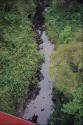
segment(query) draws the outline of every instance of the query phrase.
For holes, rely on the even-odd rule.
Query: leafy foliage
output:
[[[65,9],[68,9],[66,8],[62,8],[52,7],[54,6],[47,8],[46,14],[45,12],[46,22],[46,26],[48,29],[47,33],[48,33],[49,38],[56,44],[58,44],[58,42],[60,43],[64,43],[64,41],[66,42],[71,41],[73,42],[74,33],[80,29],[78,28],[82,28],[82,7],[83,5],[75,4],[72,8],[72,12],[71,12]],[[66,36],[66,40],[65,38]],[[59,39],[60,37],[60,41]]]
[[[83,121],[83,88],[81,87],[79,88],[74,91],[72,91],[73,99],[73,100],[68,103],[63,105],[62,111],[66,113],[74,116],[74,124],[76,125],[80,124],[78,125],[82,125]]]
[[[67,44],[59,45],[56,51],[53,52],[50,58],[51,62],[51,65],[49,69],[50,73],[50,75],[54,83],[57,83],[53,85],[56,87],[58,87],[59,90],[60,88],[61,92],[62,90],[64,94],[67,93],[65,94],[69,93],[69,91],[76,88],[79,84],[79,82],[81,82],[80,76],[81,74],[79,71],[79,66],[81,62],[82,56],[82,43],[76,43],[78,44],[70,43],[71,44]]]
[[[62,31],[59,35],[58,41],[56,42],[61,43],[59,42],[64,43],[69,43],[73,41],[73,35],[72,37],[71,27],[67,26],[63,29],[65,30],[62,30]]]
[[[48,125],[79,125],[77,124],[82,125],[83,123],[83,119],[82,121],[83,115],[83,104],[82,100],[83,92],[82,94],[83,88],[82,86],[81,88],[81,84],[83,81],[83,73],[82,54],[82,12],[83,4],[76,3],[76,1],[74,1],[74,2],[70,0],[68,5],[68,0],[53,0],[52,5],[52,6],[47,8],[45,15],[46,19],[46,26],[48,30],[47,31],[49,38],[53,42],[55,46],[55,50],[52,53],[50,59],[51,64],[49,68],[49,72],[52,80],[54,84],[53,95],[53,100],[55,101],[54,110],[48,121]],[[64,100],[64,96],[66,97]],[[59,97],[59,101],[57,100]],[[58,88],[58,93],[57,91]],[[58,108],[57,106],[58,104]],[[58,109],[58,113],[57,111]]]
[[[36,42],[32,28],[32,24],[28,18],[27,17],[27,11],[23,11],[25,10],[23,9],[27,6],[27,10],[32,6],[32,2],[31,4],[30,1],[23,2],[25,1],[20,0],[22,1],[11,1],[13,8],[9,8],[11,9],[6,12],[3,9],[4,13],[3,17],[0,20],[0,26],[1,30],[0,37],[0,111],[8,112],[9,113],[14,114],[17,112],[18,108],[23,108],[24,103],[26,98],[28,98],[29,86],[30,84],[34,84],[37,83],[38,79],[36,73],[39,69],[40,71],[40,66],[41,62],[43,59],[37,49],[37,45]],[[28,7],[26,2],[29,2],[29,4]]]

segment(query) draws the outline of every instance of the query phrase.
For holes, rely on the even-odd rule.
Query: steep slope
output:
[[[2,111],[13,114],[17,114],[17,110],[20,108],[22,109],[24,105],[26,97],[27,99],[28,97],[29,88],[30,84],[34,84],[37,83],[38,79],[36,73],[39,69],[40,71],[40,63],[42,60],[42,56],[41,58],[40,54],[37,49],[37,45],[36,41],[34,37],[34,33],[32,27],[32,22],[28,19],[28,15],[30,14],[34,15],[35,5],[33,1],[34,0],[14,0],[16,1],[8,0],[1,0],[0,16],[0,111]]]
[[[45,13],[46,21],[46,26],[48,35],[50,40],[54,43],[55,47],[55,49],[52,54],[50,58],[50,60],[51,64],[49,68],[49,72],[52,80],[54,84],[53,93],[53,100],[55,101],[54,112],[49,120],[48,124],[55,125],[80,125],[82,124],[83,111],[83,107],[82,96],[83,95],[82,90],[83,88],[81,83],[83,82],[83,68],[82,57],[83,59],[82,50],[82,25],[82,12],[83,4],[78,3],[74,0],[73,3],[71,0],[53,0],[52,5],[49,7],[47,9]],[[79,99],[78,97],[79,94]],[[80,102],[80,106],[79,104]]]

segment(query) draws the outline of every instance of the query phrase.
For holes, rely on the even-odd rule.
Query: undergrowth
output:
[[[83,123],[83,119],[82,121],[83,115],[83,101],[82,103],[83,97],[82,99],[83,94],[82,89],[83,91],[83,84],[82,86],[83,80],[83,73],[82,54],[82,10],[83,4],[80,4],[75,1],[73,1],[69,3],[66,2],[68,1],[58,0],[60,1],[54,0],[53,0],[52,4],[50,7],[49,6],[45,12],[46,23],[47,33],[49,38],[53,43],[55,46],[54,50],[51,55],[50,60],[51,65],[50,63],[49,71],[51,78],[53,82],[53,99],[55,103],[54,107],[54,111],[50,117],[48,121],[48,125],[79,125],[77,124],[82,125]],[[79,94],[79,100],[78,98],[77,94],[78,96]]]
[[[27,1],[20,0],[22,1],[13,1],[9,0],[2,3],[2,6],[4,6],[4,9],[0,9],[0,11],[2,14],[1,18],[0,19],[0,111],[2,111],[13,114],[17,114],[17,110],[20,108],[22,109],[24,105],[26,97],[27,99],[28,97],[29,88],[30,84],[35,84],[39,81],[38,80],[36,72],[40,70],[40,65],[43,59],[37,49],[37,45],[36,40],[35,40],[31,22],[27,17],[28,14],[34,12],[33,9],[34,11],[35,6],[32,0],[31,1],[25,0]],[[12,4],[11,5],[11,6],[8,5]]]

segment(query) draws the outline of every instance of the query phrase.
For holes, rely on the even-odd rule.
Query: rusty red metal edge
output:
[[[6,113],[0,111],[0,125],[37,125],[34,123],[32,123],[23,119],[16,117],[12,115],[10,115]]]

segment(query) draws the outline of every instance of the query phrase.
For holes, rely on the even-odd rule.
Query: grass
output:
[[[31,7],[35,4],[31,2],[33,1],[25,1],[25,2],[22,0],[21,1],[17,1],[11,2],[11,6],[13,3],[13,7],[11,8],[6,12],[4,14],[0,20],[0,27],[1,31],[0,36],[0,111],[3,111],[12,114],[16,115],[18,114],[17,111],[19,108],[22,109],[25,101],[28,96],[29,88],[30,84],[35,84],[39,81],[38,80],[36,72],[42,67],[40,65],[43,59],[37,49],[38,46],[34,37],[35,36],[32,28],[32,24],[30,20],[27,17],[27,12],[29,14],[33,12],[35,5],[32,9]]]

